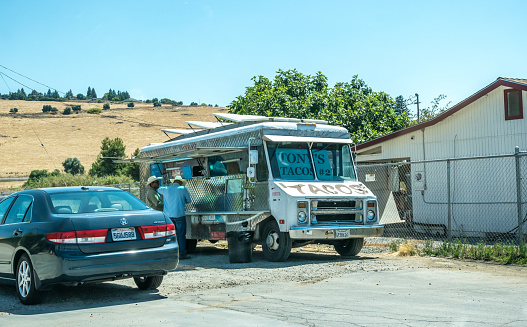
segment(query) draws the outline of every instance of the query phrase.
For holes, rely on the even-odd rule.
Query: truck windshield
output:
[[[319,180],[330,181],[355,180],[356,177],[350,151],[349,145],[342,144],[322,143],[315,143],[311,144],[296,142],[267,142],[267,147],[271,166],[271,170],[275,179],[293,180],[315,180],[315,172]]]
[[[307,143],[287,142],[267,142],[267,147],[270,160],[272,173],[275,179],[300,180],[314,180],[313,166],[311,160]]]
[[[313,157],[316,173],[319,180],[339,181],[346,180],[355,180],[356,177],[349,147],[349,145],[342,144],[320,143],[312,143],[311,152]]]

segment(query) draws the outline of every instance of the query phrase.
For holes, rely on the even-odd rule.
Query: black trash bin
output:
[[[228,248],[229,256],[230,263],[247,263],[252,261],[252,240],[254,235],[254,231],[232,231],[227,233]]]

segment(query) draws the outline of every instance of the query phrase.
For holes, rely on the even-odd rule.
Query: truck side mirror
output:
[[[250,150],[249,153],[249,165],[254,165],[258,163],[258,150]]]

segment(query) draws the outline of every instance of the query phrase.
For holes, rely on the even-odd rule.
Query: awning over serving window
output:
[[[161,155],[127,159],[122,159],[114,160],[114,162],[119,163],[158,163],[165,162],[182,161],[191,159],[208,157],[216,155],[225,155],[223,154],[238,152],[242,151],[246,151],[249,149],[246,147],[225,147],[221,148],[211,147],[199,147],[194,149],[182,152]]]
[[[263,139],[267,141],[278,142],[305,142],[330,143],[349,144],[353,143],[351,139],[326,138],[314,137],[305,137],[293,136],[271,135],[264,135]]]

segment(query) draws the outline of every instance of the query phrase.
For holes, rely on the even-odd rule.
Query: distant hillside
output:
[[[101,140],[105,137],[120,137],[124,142],[128,156],[137,148],[141,148],[149,143],[164,142],[169,138],[160,130],[166,128],[189,128],[185,122],[190,120],[215,121],[212,112],[226,112],[227,108],[217,107],[197,107],[164,105],[154,108],[152,103],[135,103],[133,108],[129,108],[126,103],[110,104],[110,109],[102,110],[102,114],[87,114],[87,110],[93,108],[103,109],[103,103],[80,101],[54,102],[40,101],[0,100],[0,177],[17,177],[28,176],[31,171],[37,169],[62,170],[62,162],[68,157],[77,157],[88,171],[100,150]],[[63,115],[64,108],[80,104],[82,111],[77,114]],[[24,182],[0,182],[0,189],[20,186]],[[50,105],[58,109],[56,114],[42,113],[43,105]],[[18,108],[16,114],[9,111],[14,108]]]

